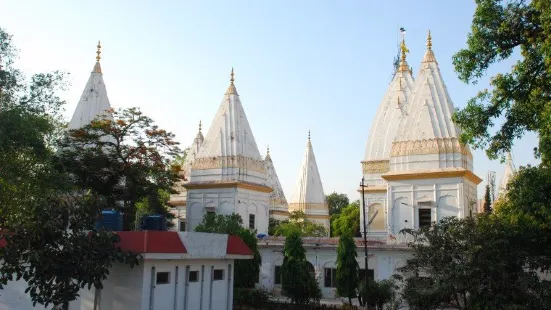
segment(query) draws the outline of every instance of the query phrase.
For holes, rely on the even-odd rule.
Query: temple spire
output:
[[[93,73],[102,73],[100,64],[101,56],[101,45],[100,41],[98,41],[96,53],[96,63],[94,67]]]
[[[199,132],[203,131],[202,130],[202,123],[200,119],[199,124]]]
[[[427,49],[426,51],[422,62],[424,63],[431,62],[436,62],[435,56],[433,51],[432,48],[432,38],[430,30],[428,30],[427,41],[426,45]]]
[[[267,146],[267,150],[266,157],[269,157],[270,155],[270,148],[268,144]]]
[[[232,95],[230,94],[237,95],[238,95],[236,88],[234,84],[235,79],[234,78],[234,69],[232,66],[230,77],[230,84],[225,94],[228,95]]]

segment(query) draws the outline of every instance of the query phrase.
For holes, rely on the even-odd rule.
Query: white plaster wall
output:
[[[11,281],[5,286],[3,290],[0,290],[0,309],[5,310],[26,310],[30,309],[45,310],[46,308],[40,305],[33,307],[30,296],[25,293],[25,290],[28,286],[26,282],[22,279],[18,281]]]
[[[269,210],[270,206],[269,199],[269,193],[260,192],[252,190],[239,188],[219,188],[215,189],[192,189],[188,191],[187,208],[187,230],[192,231],[200,224],[207,211],[206,207],[210,207],[214,208],[217,214],[224,214],[228,215],[235,212],[241,216],[245,227],[249,227],[249,214],[255,214],[255,228],[258,233],[263,233],[267,234],[269,221]]]
[[[231,181],[236,180],[249,182],[266,186],[268,186],[267,176],[266,173],[255,171],[249,169],[244,173],[242,168],[223,168],[221,169],[200,169],[202,170],[194,169],[191,170],[191,180],[194,182],[214,182],[223,180],[226,181]]]
[[[233,277],[228,277],[230,271],[227,269],[234,265],[232,260],[149,260],[145,262],[144,282],[142,302],[146,307],[142,309],[149,309],[151,292],[151,280],[156,278],[151,276],[152,267],[155,267],[155,272],[170,271],[170,284],[156,285],[153,289],[153,294],[152,309],[157,310],[174,309],[198,310],[200,309],[207,310],[230,309],[233,305],[233,297],[231,288],[233,287]],[[224,269],[224,280],[214,281],[212,275],[212,269]],[[198,282],[189,282],[188,273],[191,271],[199,271]]]
[[[419,228],[418,210],[420,206],[425,207],[428,205],[422,205],[419,201],[430,201],[430,206],[432,210],[432,221],[436,222],[447,216],[464,217],[469,205],[465,198],[464,190],[465,184],[470,187],[472,183],[463,178],[457,177],[457,178],[393,181],[389,183],[387,198],[391,203],[387,205],[389,217],[389,231],[395,235],[403,228]],[[472,187],[469,194],[472,195]]]
[[[395,273],[395,269],[401,266],[409,256],[407,252],[372,250],[370,249],[368,253],[370,256],[368,261],[369,269],[373,269],[375,279],[380,280],[387,279]],[[260,271],[260,277],[258,286],[262,287],[275,294],[281,294],[281,285],[275,285],[274,278],[275,266],[281,266],[283,262],[283,255],[281,247],[265,246],[260,246],[259,251],[262,258],[262,263]],[[336,288],[324,287],[324,268],[336,268],[337,256],[336,248],[320,248],[316,249],[310,248],[306,248],[307,252],[307,259],[319,272],[317,278],[319,284],[324,298],[336,298]],[[360,269],[365,269],[364,256],[363,248],[357,248],[358,255],[357,259]]]

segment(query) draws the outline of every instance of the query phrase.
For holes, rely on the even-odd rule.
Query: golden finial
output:
[[[402,38],[402,41],[400,46],[401,52],[401,59],[404,63],[406,60],[406,53],[409,53],[409,51],[405,43],[405,38]]]
[[[398,71],[404,72],[408,71],[408,67],[407,63],[406,58],[407,53],[409,53],[409,49],[407,47],[405,43],[405,37],[403,33],[402,36],[402,41],[400,45],[401,57],[400,63],[399,66]]]
[[[436,59],[433,51],[432,50],[432,38],[430,30],[428,30],[427,41],[426,45],[427,49],[424,56],[422,63],[436,62]]]
[[[100,41],[98,41],[96,55],[97,53],[96,60],[98,62],[99,62],[101,58],[101,45]]]
[[[234,84],[234,69],[233,66],[231,72],[231,76],[230,80],[231,84]]]
[[[202,128],[202,123],[200,119],[199,126],[199,132],[201,132]]]

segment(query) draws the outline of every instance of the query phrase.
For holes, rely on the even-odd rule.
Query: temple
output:
[[[301,211],[305,213],[307,219],[323,225],[328,233],[330,230],[330,217],[327,203],[314,153],[309,131],[305,153],[302,165],[299,171],[293,194],[289,202],[289,212],[297,211]]]
[[[365,186],[358,189],[366,207],[366,214],[360,212],[361,222],[365,216],[370,223],[367,230],[369,254],[367,267],[360,251],[357,259],[361,270],[376,280],[388,279],[408,259],[410,251],[406,237],[397,233],[404,228],[418,228],[430,225],[448,216],[465,217],[476,213],[477,186],[482,180],[473,173],[473,156],[469,148],[459,142],[460,130],[451,120],[454,107],[438,65],[429,32],[425,51],[418,73],[414,76],[407,60],[409,50],[403,36],[400,45],[400,58],[392,79],[386,89],[381,90],[382,97],[370,129],[361,166]],[[228,86],[212,122],[204,136],[201,122],[182,164],[181,180],[175,188],[177,193],[171,196],[172,211],[176,216],[176,230],[192,232],[207,214],[240,214],[244,226],[256,232],[261,240],[257,243],[263,260],[257,285],[277,294],[281,288],[280,268],[282,264],[284,237],[268,236],[269,219],[285,220],[292,211],[303,211],[308,219],[322,225],[330,232],[330,216],[319,168],[315,158],[312,140],[309,133],[301,164],[291,198],[287,200],[278,176],[269,148],[262,159],[237,90],[233,68]],[[302,238],[307,257],[325,298],[334,298],[338,238],[321,237]],[[100,64],[100,47],[99,43],[96,63],[69,125],[70,129],[82,128],[98,117],[112,117],[108,112],[111,108],[107,95]],[[501,196],[506,190],[507,184],[516,173],[510,154],[505,164],[505,170],[499,190]],[[359,251],[363,249],[363,239],[355,239]],[[349,184],[355,188],[358,180],[349,180]]]
[[[189,182],[183,185],[187,189],[186,210],[186,229],[192,231],[200,224],[204,216],[209,212],[220,214],[239,214],[248,228],[253,229],[260,233],[268,234],[270,195],[273,189],[268,186],[268,177],[265,165],[259,151],[239,97],[234,81],[234,72],[232,68],[230,83],[225,93],[217,113],[202,143],[191,167]]]

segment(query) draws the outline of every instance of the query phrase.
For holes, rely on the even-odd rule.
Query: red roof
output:
[[[227,247],[227,252],[226,252],[229,256],[230,254],[234,255],[253,255],[253,253],[251,250],[245,243],[242,239],[237,236],[230,235],[228,236]]]
[[[120,245],[121,250],[137,253],[174,253],[185,254],[187,251],[177,232],[165,231],[122,231],[117,233],[120,238]]]

